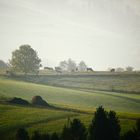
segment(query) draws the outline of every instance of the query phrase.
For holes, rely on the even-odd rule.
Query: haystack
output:
[[[33,100],[31,101],[33,105],[45,106],[49,106],[49,104],[44,100],[43,100],[41,96],[35,96],[31,99]]]
[[[10,103],[24,105],[29,105],[29,102],[21,98],[13,97],[15,98],[10,99],[8,102]]]

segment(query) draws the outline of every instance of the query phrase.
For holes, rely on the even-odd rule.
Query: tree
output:
[[[0,69],[4,69],[8,68],[8,64],[7,64],[2,60],[0,60]]]
[[[131,72],[132,72],[134,68],[130,66],[128,66],[127,68],[126,66],[126,71]]]
[[[59,140],[59,137],[57,133],[53,133],[51,136],[51,140]]]
[[[116,117],[116,113],[114,111],[110,111],[108,114],[108,128],[109,132],[108,130],[109,135],[109,139],[107,140],[119,140],[120,138],[120,134],[121,128],[120,127],[120,123],[117,116]]]
[[[140,140],[140,120],[139,118],[136,122],[136,127],[135,127],[131,130],[130,130],[127,132],[122,136],[122,140]]]
[[[79,63],[78,70],[79,71],[83,71],[81,72],[87,71],[87,66],[84,61],[82,61]]]
[[[70,121],[70,125],[68,122],[69,125],[65,125],[62,133],[62,140],[86,140],[87,134],[86,129],[83,123],[80,123],[82,122],[78,119],[74,119],[71,123]]]
[[[124,72],[124,69],[120,67],[118,67],[117,69],[116,67],[116,72]]]
[[[96,112],[91,124],[90,123],[89,132],[89,140],[119,140],[120,132],[120,126],[118,118],[116,117],[116,113],[113,111],[108,112],[104,110],[105,109],[101,106],[98,108],[97,108]]]
[[[41,135],[38,131],[34,131],[34,133],[31,139],[32,140],[37,140],[41,139]]]
[[[95,116],[92,121],[92,122],[89,127],[89,140],[102,140],[106,139],[106,133],[107,135],[106,129],[107,131],[106,127],[107,129],[107,113],[102,106],[98,108],[97,109],[95,113]]]
[[[136,133],[132,130],[130,130],[124,134],[122,138],[122,140],[140,140],[138,139],[137,138]]]
[[[78,119],[75,119],[71,122],[70,127],[70,132],[72,136],[72,140],[86,140],[86,138],[87,134],[86,129],[83,123],[80,123],[82,122]]]
[[[30,72],[38,73],[37,72],[38,70],[41,65],[41,63],[40,65],[41,59],[37,56],[37,52],[33,49],[32,49],[30,45],[22,45],[18,48],[20,49],[18,49],[13,52],[12,53],[12,59],[10,61],[11,67],[12,65],[13,70],[17,71],[22,72],[25,74],[29,73]]]
[[[68,69],[68,65],[67,61],[63,60],[65,61],[61,61],[59,64],[60,68],[64,71],[67,71]]]
[[[136,122],[136,126],[135,130],[137,135],[137,139],[140,139],[140,117]]]
[[[68,59],[68,63],[67,61],[68,65],[68,71],[71,72],[75,72],[77,67],[76,66],[75,60],[74,62],[72,59]]]
[[[17,130],[16,136],[16,140],[29,140],[28,132],[23,128],[21,128]]]
[[[62,61],[59,63],[59,67],[60,67],[62,71],[75,72],[77,67],[76,66],[76,65],[75,61],[69,58],[66,62],[66,60]]]

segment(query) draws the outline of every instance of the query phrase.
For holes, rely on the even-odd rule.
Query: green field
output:
[[[88,90],[92,91],[96,90],[105,91],[111,91],[123,93],[136,93],[140,94],[140,73],[119,73],[95,72],[93,73],[87,73],[80,75],[78,73],[63,75],[65,74],[55,75],[43,75],[35,76],[30,75],[25,79],[25,77],[19,76],[15,77],[19,80],[24,80],[31,82],[48,85],[60,87],[62,87],[84,90]]]
[[[108,91],[96,90],[85,84],[92,85],[92,78],[85,79],[85,83],[83,77],[81,79],[75,78],[77,85],[76,85],[74,80],[74,76],[50,76],[43,78],[43,76],[38,77],[38,82],[37,78],[29,77],[25,80],[31,82],[24,82],[21,77],[16,78],[16,80],[11,79],[7,77],[2,77],[1,75],[0,80],[0,98],[1,102],[0,109],[0,136],[12,137],[15,133],[15,132],[19,127],[23,127],[27,128],[30,134],[36,129],[42,132],[60,132],[65,124],[68,117],[73,118],[79,118],[88,126],[95,110],[99,105],[103,105],[107,110],[113,110],[117,111],[121,121],[122,133],[132,128],[135,124],[136,119],[140,118],[140,94],[134,92],[130,93],[112,92]],[[36,95],[39,95],[50,104],[64,109],[62,110],[57,109],[41,108],[37,108],[29,106],[28,107],[22,106],[11,105],[3,103],[3,101],[9,98],[14,97],[20,97],[29,101],[31,101],[32,97]],[[136,86],[136,91],[139,91],[139,77],[133,77],[132,86]],[[133,88],[129,86],[128,85],[129,92]],[[75,89],[73,85],[78,86]],[[77,113],[81,111],[86,113]],[[127,84],[127,80],[123,83]],[[69,82],[63,82],[67,80]],[[83,84],[79,84],[78,81]],[[36,83],[30,83],[34,81]],[[86,85],[86,89],[83,85]],[[8,132],[8,135],[5,134]],[[53,83],[56,82],[56,84]]]
[[[54,105],[72,108],[76,108],[82,110],[93,110],[99,106],[99,105],[103,105],[105,108],[110,109],[121,112],[134,112],[139,113],[140,109],[140,94],[128,94],[122,93],[108,92],[98,91],[94,92],[90,91],[84,91],[76,90],[65,88],[56,87],[38,84],[29,83],[20,81],[16,81],[3,78],[1,78],[0,81],[0,96],[3,97],[20,97],[25,99],[29,101],[31,101],[32,97],[36,95],[40,95],[41,96],[49,103]]]

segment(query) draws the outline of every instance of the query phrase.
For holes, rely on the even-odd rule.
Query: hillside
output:
[[[1,138],[6,139],[13,138],[17,129],[21,127],[25,127],[29,131],[30,135],[36,130],[38,130],[43,133],[50,132],[56,132],[60,133],[68,117],[72,118],[80,118],[87,128],[93,116],[94,111],[99,105],[103,105],[107,109],[115,110],[118,114],[120,119],[122,129],[121,134],[132,128],[135,124],[136,119],[140,117],[140,94],[130,94],[100,91],[84,91],[65,88],[59,87],[55,87],[51,86],[32,83],[20,81],[15,80],[4,77],[0,77],[0,124],[1,124],[0,128],[0,132]],[[7,104],[4,101],[12,97],[19,97],[27,100],[31,103],[32,96],[39,95],[51,105],[56,106],[56,108],[48,108],[42,107],[44,108],[30,106],[26,106]],[[8,132],[8,135],[4,134]],[[84,113],[81,112],[84,111]]]
[[[20,81],[12,80],[4,78],[0,78],[0,96],[4,98],[5,97],[19,97],[29,100],[27,101],[31,101],[31,98],[36,95],[39,95],[49,103],[55,105],[63,107],[74,108],[76,108],[82,110],[89,110],[87,111],[93,110],[100,105],[103,105],[105,108],[110,109],[121,112],[135,112],[139,113],[140,107],[140,94],[128,94],[122,93],[124,94],[112,92],[98,91],[84,91],[71,89],[65,88],[56,87],[45,85],[29,83]]]

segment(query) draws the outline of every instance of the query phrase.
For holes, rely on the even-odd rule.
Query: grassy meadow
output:
[[[60,132],[66,122],[68,117],[73,118],[80,118],[88,128],[88,126],[93,116],[94,111],[98,106],[103,105],[105,109],[110,110],[115,110],[119,116],[122,128],[121,133],[123,133],[130,129],[135,125],[135,121],[140,117],[140,78],[135,74],[133,75],[107,75],[98,75],[62,75],[30,76],[26,77],[26,79],[21,76],[17,76],[16,78],[10,78],[6,76],[0,76],[0,136],[6,139],[12,139],[17,129],[21,127],[25,127],[32,134],[33,130],[38,130],[43,133],[44,132]],[[44,108],[29,106],[25,106],[13,105],[5,103],[4,101],[10,98],[15,97],[19,97],[27,100],[30,102],[33,96],[39,95],[51,105],[60,108],[58,109]],[[109,88],[112,86],[112,89]]]

